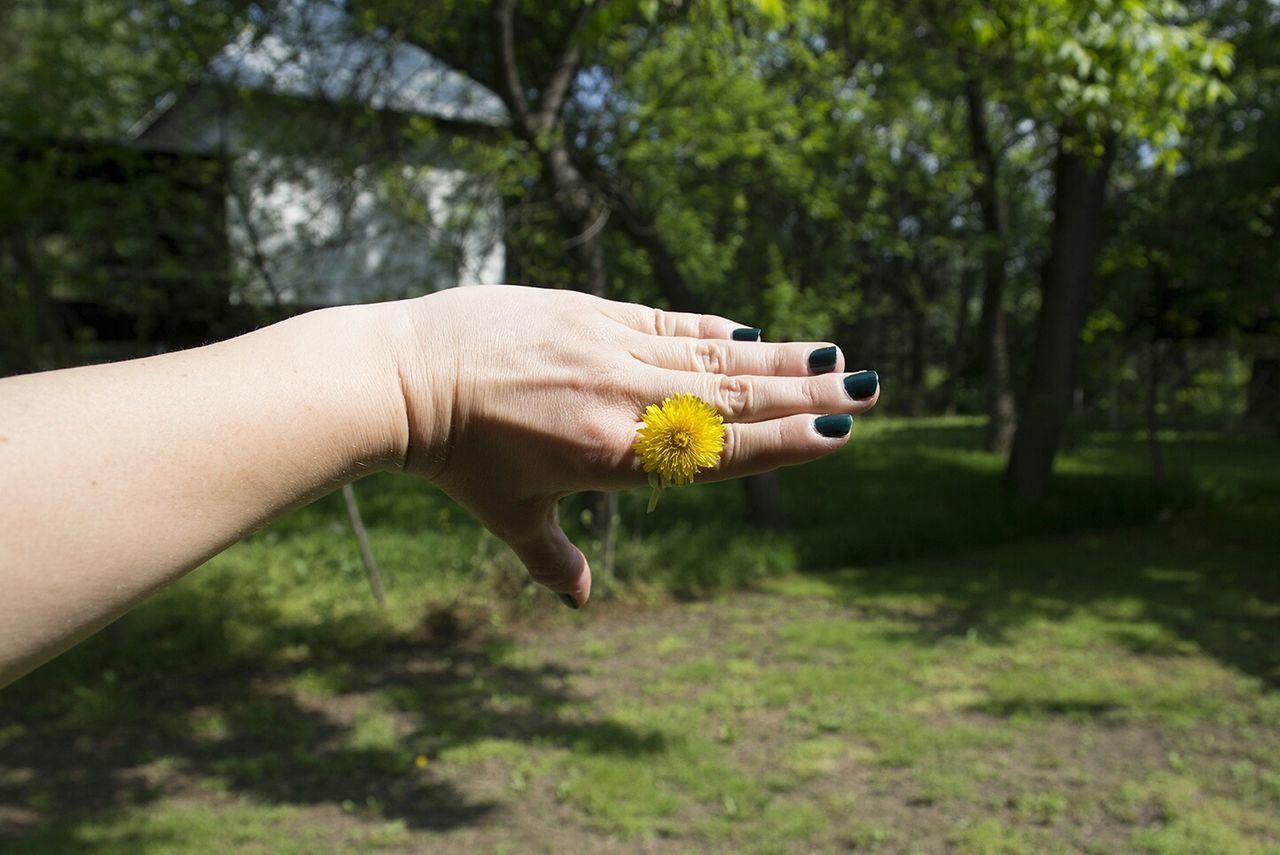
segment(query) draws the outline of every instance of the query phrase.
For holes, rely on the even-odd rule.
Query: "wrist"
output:
[[[396,440],[396,468],[434,480],[445,469],[453,430],[454,404],[457,393],[457,358],[447,328],[447,312],[438,293],[414,299],[381,304],[389,314],[386,325],[394,375],[397,383],[399,404]]]
[[[307,372],[313,379],[306,383],[295,383],[281,393],[306,395],[310,423],[327,438],[325,456],[330,458],[330,476],[346,481],[377,471],[396,471],[402,468],[408,443],[404,399],[397,367],[398,316],[393,303],[333,307],[307,313],[284,322],[278,328],[285,337],[274,356],[282,361],[276,367],[287,365],[289,353],[307,354]]]

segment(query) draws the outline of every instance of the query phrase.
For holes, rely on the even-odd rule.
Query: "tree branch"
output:
[[[541,132],[554,127],[582,59],[582,52],[579,42],[579,37],[593,15],[605,6],[610,0],[589,0],[581,6],[561,44],[558,58],[546,85],[541,92],[538,111],[533,118],[535,130]]]
[[[595,172],[593,179],[604,194],[608,204],[625,232],[638,247],[645,251],[653,265],[655,284],[672,309],[680,311],[705,311],[705,302],[694,295],[679,268],[677,260],[658,230],[653,220],[641,207],[638,201],[619,177]]]
[[[498,92],[511,114],[513,126],[521,136],[530,137],[534,135],[534,129],[530,121],[530,109],[524,93],[515,56],[514,31],[514,17],[516,0],[494,0],[491,10],[490,36],[496,64]]]

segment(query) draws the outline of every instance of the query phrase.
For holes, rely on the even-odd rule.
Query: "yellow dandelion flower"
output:
[[[648,406],[642,417],[644,422],[633,445],[653,488],[648,510],[653,510],[663,489],[670,486],[682,486],[692,483],[698,471],[716,466],[724,446],[725,427],[721,415],[709,404],[690,393],[667,397],[662,403]]]

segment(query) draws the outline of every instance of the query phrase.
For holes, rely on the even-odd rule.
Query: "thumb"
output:
[[[591,572],[585,556],[569,539],[559,524],[557,516],[558,501],[551,499],[546,503],[540,503],[528,524],[514,527],[520,534],[506,540],[527,569],[534,580],[559,595],[566,606],[577,609],[589,599],[591,587]]]

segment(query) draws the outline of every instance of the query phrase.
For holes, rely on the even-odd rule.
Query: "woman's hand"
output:
[[[314,311],[224,342],[142,359],[0,379],[0,469],[7,476],[0,503],[0,686],[42,663],[260,526],[370,471],[403,468],[435,481],[511,545],[538,581],[581,605],[590,595],[590,570],[555,522],[556,500],[571,491],[636,486],[645,481],[631,449],[644,408],[676,393],[689,392],[717,406],[728,424],[724,453],[708,479],[730,478],[818,457],[844,444],[853,414],[874,405],[877,379],[871,371],[844,377],[839,350],[823,344],[767,344],[732,340],[736,324],[722,318],[664,313],[569,292],[486,286],[453,289],[416,300]]]
[[[847,441],[851,421],[837,418],[814,424],[819,416],[862,413],[876,404],[879,380],[873,371],[846,375],[843,354],[830,343],[769,343],[733,340],[742,325],[717,316],[674,313],[600,299],[582,293],[507,286],[478,286],[453,289],[404,303],[409,334],[396,348],[409,428],[404,468],[432,480],[511,546],[538,582],[583,604],[590,595],[591,575],[583,554],[571,544],[556,521],[556,501],[574,491],[641,486],[647,480],[631,448],[645,407],[677,393],[689,392],[718,408],[726,423],[725,447],[719,465],[700,480],[724,480],[814,459],[838,449]]]

